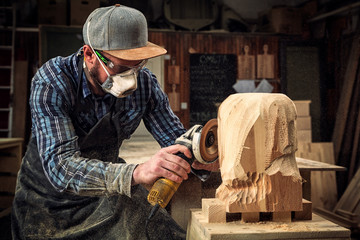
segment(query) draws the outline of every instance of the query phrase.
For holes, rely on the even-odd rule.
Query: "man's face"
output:
[[[115,75],[126,71],[133,67],[135,67],[141,63],[143,61],[130,61],[117,58],[109,54],[102,51],[101,50],[101,54],[111,61],[113,65],[113,67],[106,66],[103,62],[101,63],[106,69],[110,75]],[[99,61],[102,61],[97,58],[97,60],[95,63],[93,68],[97,68],[93,70],[94,74],[98,77],[94,80],[98,80],[98,82],[102,83],[106,80],[108,76],[101,65]]]

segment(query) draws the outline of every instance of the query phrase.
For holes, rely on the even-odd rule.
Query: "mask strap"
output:
[[[107,74],[109,76],[110,76],[109,72],[108,72],[102,62],[97,55],[91,44],[89,36],[89,28],[91,20],[88,22],[87,31],[87,36],[89,44],[89,45],[91,48],[96,57],[100,63],[102,67]]]

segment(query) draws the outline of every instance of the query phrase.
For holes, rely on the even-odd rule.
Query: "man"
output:
[[[161,89],[154,75],[147,69],[143,67],[147,59],[165,54],[166,50],[147,41],[147,27],[145,17],[137,10],[120,5],[100,8],[91,13],[83,27],[83,35],[85,44],[78,52],[67,57],[57,57],[50,60],[39,69],[32,81],[30,103],[32,118],[32,135],[19,173],[12,215],[12,230],[14,239],[145,239],[145,221],[152,207],[146,201],[147,193],[140,184],[152,184],[161,176],[177,182],[187,179],[191,168],[186,161],[173,154],[180,152],[191,158],[191,152],[184,146],[172,145],[177,137],[185,132],[184,127],[170,109],[167,97]],[[140,165],[128,164],[118,158],[119,149],[123,140],[128,139],[140,123],[142,118],[147,128],[163,148],[148,161]],[[165,211],[161,209],[149,224],[149,234],[154,239],[185,239],[185,233],[171,218]]]

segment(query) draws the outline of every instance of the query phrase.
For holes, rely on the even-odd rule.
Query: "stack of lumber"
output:
[[[360,190],[359,192],[360,184],[360,168],[350,182],[344,193],[335,207],[332,211],[320,208],[315,209],[317,213],[326,218],[344,227],[354,230],[359,231],[360,227]]]
[[[335,158],[336,164],[347,168],[348,170],[347,174],[339,175],[338,180],[339,192],[342,193],[353,177],[359,166],[360,153],[359,148],[360,126],[360,78],[359,66],[360,50],[360,34],[356,34],[352,41],[352,45],[349,52],[348,61],[344,65],[346,68],[342,80],[342,84],[335,124],[333,131],[332,140],[334,144]]]
[[[335,164],[334,156],[333,143],[331,142],[318,142],[316,143],[312,142],[311,127],[310,104],[311,100],[304,100],[302,101],[294,101],[297,111],[297,123],[298,149],[296,153],[296,157],[299,157],[330,164]],[[324,208],[330,210],[334,208],[337,202],[336,172],[331,171],[311,171],[311,199],[314,208],[317,207]]]
[[[311,171],[311,200],[313,204],[313,207],[319,207],[331,210],[334,208],[337,202],[336,174],[334,171]],[[298,142],[298,151],[296,152],[296,156],[299,157],[313,160],[330,164],[334,164],[334,159],[333,144],[330,142],[320,142],[316,143],[308,142]]]
[[[311,142],[312,140],[312,131],[311,124],[310,107],[311,101],[309,100],[296,100],[298,101],[293,101],[295,105],[297,112],[297,121],[296,119],[297,125],[297,137],[299,142]]]

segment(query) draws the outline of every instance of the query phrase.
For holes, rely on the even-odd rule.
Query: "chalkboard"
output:
[[[217,117],[217,109],[219,104],[223,101],[231,94],[236,93],[232,87],[236,83],[237,69],[237,59],[236,55],[230,54],[191,54],[190,57],[190,126],[197,124],[204,124],[209,120]]]

